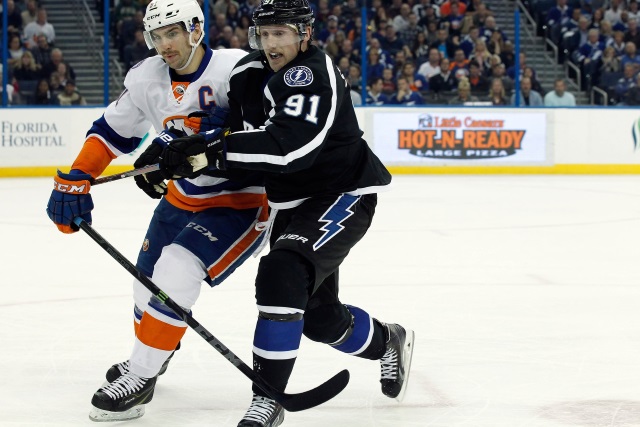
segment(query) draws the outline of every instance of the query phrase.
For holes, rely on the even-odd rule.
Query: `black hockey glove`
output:
[[[216,129],[204,133],[191,135],[173,140],[164,150],[159,158],[160,169],[164,176],[177,176],[191,178],[198,176],[207,171],[220,168],[225,138],[229,133],[229,129]]]
[[[152,142],[148,148],[142,153],[134,163],[134,167],[138,168],[159,163],[160,156],[169,142],[179,137],[186,136],[185,132],[173,128],[161,132]],[[149,196],[154,199],[159,199],[167,193],[167,186],[165,182],[165,178],[160,170],[140,175],[134,177],[137,186]]]

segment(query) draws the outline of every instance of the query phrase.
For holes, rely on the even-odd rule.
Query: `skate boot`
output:
[[[138,418],[144,415],[145,408],[145,404],[152,400],[155,385],[157,377],[151,378],[142,378],[130,372],[124,374],[111,383],[99,389],[94,395],[91,402],[93,407],[88,417],[93,421],[120,421]]]
[[[129,360],[112,365],[109,369],[106,374],[106,380],[110,383],[114,381],[121,376],[129,372],[130,366]],[[180,342],[178,345],[163,364],[158,374],[161,375],[165,373],[167,369],[169,363],[176,351],[180,349]]]
[[[253,398],[250,406],[243,418],[239,423],[237,427],[275,427],[281,425],[284,419],[284,409],[279,403],[269,398],[253,394]]]
[[[405,330],[402,326],[395,324],[384,324],[387,333],[386,352],[380,360],[381,368],[381,387],[383,394],[391,398],[395,398],[398,402],[402,402],[408,384],[414,341],[414,332],[411,330]]]

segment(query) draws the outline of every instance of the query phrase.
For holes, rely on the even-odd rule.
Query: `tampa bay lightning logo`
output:
[[[359,199],[361,197],[352,195],[342,194],[336,201],[323,215],[318,221],[324,223],[320,230],[324,232],[324,233],[318,241],[314,243],[313,248],[315,252],[317,250],[343,230],[345,227],[341,224],[354,214],[353,207]]]
[[[287,85],[291,87],[307,86],[313,82],[313,76],[312,72],[308,67],[304,66],[297,66],[293,67],[286,72],[284,76],[284,80]]]

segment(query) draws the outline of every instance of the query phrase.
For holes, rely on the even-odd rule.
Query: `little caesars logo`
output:
[[[525,135],[526,130],[504,130],[504,120],[499,119],[493,120],[475,119],[469,116],[461,118],[455,117],[444,117],[428,115],[421,115],[418,119],[418,129],[398,129],[398,149],[409,150],[410,154],[422,157],[434,158],[465,159],[480,159],[504,157],[513,155],[522,148],[522,141]]]
[[[0,123],[1,135],[0,146],[8,148],[17,147],[40,147],[63,146],[62,136],[58,132],[56,124],[52,122],[17,122],[3,121]]]

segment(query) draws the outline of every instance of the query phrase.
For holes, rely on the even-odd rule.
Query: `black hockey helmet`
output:
[[[253,21],[256,26],[267,25],[300,24],[312,25],[314,20],[313,13],[307,0],[263,0],[253,14]]]
[[[314,20],[313,13],[309,5],[308,0],[263,0],[253,14],[254,25],[248,29],[248,36],[250,48],[262,50],[262,44],[260,40],[260,26],[275,25],[286,25],[297,31],[300,43],[304,40],[308,28],[311,28],[311,34],[313,34],[313,24]]]

